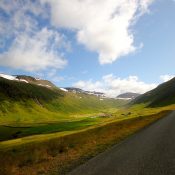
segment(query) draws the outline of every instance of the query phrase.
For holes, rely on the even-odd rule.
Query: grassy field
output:
[[[11,126],[1,125],[0,128],[0,133],[2,133],[0,136],[0,141],[7,140],[24,137],[25,136],[40,134],[44,134],[57,132],[70,131],[78,130],[82,129],[105,122],[110,120],[110,119],[106,117],[101,117],[96,116],[92,117],[87,117],[82,119],[69,121],[63,121],[55,123],[47,123],[35,125],[27,126]]]
[[[90,127],[95,125],[95,126],[115,120],[127,119],[137,117],[144,114],[145,115],[149,115],[160,112],[160,111],[169,109],[167,107],[163,108],[144,108],[143,105],[138,105],[131,108],[115,109],[106,109],[107,113],[99,113],[80,115],[73,115],[70,117],[63,117],[58,120],[60,121],[55,121],[53,120],[49,122],[43,121],[44,122],[38,121],[38,123],[16,123],[4,125],[2,123],[0,126],[0,133],[2,133],[0,136],[0,141],[24,137],[27,136],[39,134],[44,134],[58,132],[71,131],[78,130]],[[169,108],[172,109],[171,105]]]
[[[161,108],[144,108],[143,105],[139,105],[129,108],[125,108],[121,109],[116,112],[113,111],[112,116],[104,117],[96,117],[88,118],[67,123],[63,122],[55,124],[31,127],[27,127],[21,132],[21,136],[25,136],[26,133],[30,133],[30,136],[0,142],[0,163],[2,166],[0,174],[6,175],[7,174],[21,175],[53,174],[63,174],[75,166],[94,156],[108,147],[119,142],[126,137],[162,117],[170,110],[175,109],[174,105]],[[54,132],[59,130],[61,132]],[[32,135],[34,134],[40,134],[38,135]]]

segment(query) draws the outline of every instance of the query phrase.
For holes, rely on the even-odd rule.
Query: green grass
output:
[[[17,126],[22,125],[22,126],[40,123],[48,123],[59,122],[65,120],[73,120],[79,117],[87,115],[91,115],[95,113],[102,113],[110,111],[116,109],[120,106],[126,104],[126,101],[111,99],[105,99],[102,101],[98,97],[91,95],[82,94],[66,93],[62,91],[57,88],[50,89],[32,84],[28,84],[23,82],[19,82],[11,81],[1,78],[0,79],[0,125],[8,125]]]
[[[63,122],[46,124],[42,124],[34,126],[17,127],[13,126],[0,126],[0,133],[4,133],[0,135],[0,141],[7,140],[24,137],[26,136],[38,134],[45,134],[57,132],[71,131],[83,129],[91,126],[99,124],[101,122],[105,122],[105,119],[99,118],[86,118],[88,119],[84,119],[76,121]]]
[[[48,134],[44,134],[25,137],[7,141],[0,142],[0,162],[1,166],[0,173],[4,175],[12,174],[16,175],[18,174],[25,175],[50,174],[60,174],[62,175],[70,169],[101,152],[125,138],[135,132],[153,122],[164,116],[168,112],[162,112],[157,114],[146,116],[140,116],[133,118],[128,118],[117,120],[109,121],[95,126],[95,125],[85,129],[70,131],[60,132]]]
[[[12,139],[4,142],[0,142],[0,147],[4,145],[4,144],[8,147],[13,147],[16,145],[27,144],[25,143],[41,142],[45,140],[55,138],[69,134],[74,133],[80,132],[82,129],[85,130],[94,128],[108,124],[117,122],[122,121],[126,121],[132,119],[138,118],[143,116],[147,116],[154,115],[163,111],[175,110],[175,105],[173,105],[157,108],[145,108],[144,105],[136,105],[129,108],[123,108],[119,110],[116,112],[113,111],[113,113],[111,117],[104,117],[90,118],[90,116],[85,116],[87,115],[73,117],[73,119],[65,121],[65,120],[58,122],[34,124],[35,123],[29,124],[22,124],[15,126],[15,125],[8,127],[10,126],[5,126],[5,127],[1,125],[0,130],[3,134],[0,136],[1,140],[3,140]],[[15,137],[12,136],[16,133],[17,137],[22,137],[18,139],[13,139]],[[97,116],[100,114],[96,115],[98,114],[94,115],[92,116]]]

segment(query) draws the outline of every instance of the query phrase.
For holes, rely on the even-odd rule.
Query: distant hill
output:
[[[141,94],[129,92],[125,93],[124,93],[117,96],[117,99],[121,99],[132,100],[141,95]]]
[[[71,87],[65,87],[67,88],[63,88],[70,92],[77,93],[82,93],[86,94],[93,95],[104,98],[106,97],[104,93],[100,92],[92,91],[86,91],[79,88]]]
[[[172,79],[160,85],[156,88],[138,97],[134,100],[133,99],[132,104],[136,104],[147,103],[148,106],[151,107],[156,107],[168,105],[173,104],[175,103],[175,78]]]
[[[71,87],[66,87],[63,89],[65,89],[70,92],[79,93],[83,93],[85,91],[79,88]]]

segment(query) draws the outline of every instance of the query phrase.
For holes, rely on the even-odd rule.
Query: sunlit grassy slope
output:
[[[111,108],[115,108],[122,104],[126,103],[120,100],[108,99],[100,100],[99,98],[92,95],[82,94],[75,94],[67,92],[62,91],[57,88],[53,88],[51,89],[39,86],[33,84],[29,84],[21,82],[11,81],[1,78],[0,79],[0,120],[1,124],[7,124],[11,123],[15,124],[26,123],[38,123],[59,121],[63,119],[70,119],[72,116],[75,117],[79,115],[104,112],[107,109]]]

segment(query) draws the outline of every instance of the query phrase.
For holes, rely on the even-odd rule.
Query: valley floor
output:
[[[175,109],[175,105],[159,108],[145,108],[141,105],[130,108],[125,108],[112,112],[112,113],[87,116],[80,119],[69,122],[63,122],[47,124],[43,124],[34,126],[18,127],[1,126],[0,131],[7,134],[0,138],[2,140],[8,140],[0,142],[0,166],[1,164],[0,174],[6,175],[15,174],[25,175],[50,174],[63,174],[92,157],[103,151],[107,148],[117,143],[125,138],[129,135],[135,132],[162,117],[171,110]],[[17,133],[16,137],[21,137],[13,140],[11,133]]]

